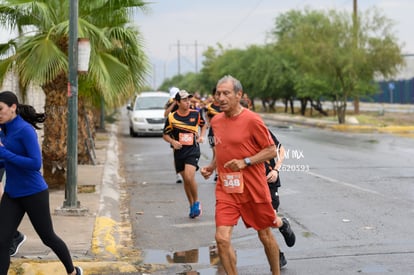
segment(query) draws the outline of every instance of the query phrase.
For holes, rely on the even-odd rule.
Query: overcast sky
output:
[[[178,0],[161,0],[150,3],[151,12],[147,14],[140,13],[136,18],[135,22],[138,26],[144,37],[147,53],[151,60],[155,77],[151,81],[158,84],[166,77],[170,77],[176,74],[179,68],[177,59],[180,55],[180,72],[199,70],[201,65],[201,53],[209,46],[214,46],[218,43],[236,48],[243,48],[248,45],[255,44],[264,44],[266,40],[266,34],[273,28],[275,19],[278,15],[292,9],[302,9],[306,7],[314,9],[331,9],[353,11],[353,0],[311,0],[305,1],[295,0]],[[374,6],[378,8],[390,19],[395,20],[395,29],[399,44],[404,43],[404,53],[414,53],[414,36],[412,30],[414,23],[413,17],[414,5],[414,0],[357,0],[358,12],[364,12]],[[180,44],[180,53],[178,53],[178,40]]]
[[[149,4],[150,12],[145,14],[140,12],[135,17],[135,23],[143,35],[146,52],[150,59],[153,69],[148,81],[150,85],[155,87],[159,85],[163,79],[177,74],[179,69],[181,73],[201,70],[202,52],[209,46],[215,46],[219,43],[226,47],[243,48],[249,45],[266,43],[267,34],[274,26],[275,18],[282,13],[294,9],[302,10],[306,7],[314,9],[330,9],[353,11],[353,0],[146,0]],[[412,30],[414,26],[414,0],[357,0],[358,12],[364,12],[374,7],[379,8],[388,18],[393,20],[395,24],[394,28],[399,44],[404,44],[403,53],[414,54],[414,36]],[[9,35],[0,30],[0,42],[6,41]],[[180,62],[177,61],[180,55]]]

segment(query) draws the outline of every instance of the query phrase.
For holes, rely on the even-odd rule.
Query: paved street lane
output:
[[[289,218],[297,237],[297,244],[292,248],[287,248],[277,229],[274,233],[288,261],[288,266],[281,274],[376,274],[380,273],[411,274],[414,269],[414,238],[412,234],[414,223],[414,157],[414,140],[380,134],[349,134],[294,126],[281,128],[274,122],[268,122],[270,126],[287,149],[285,165],[282,173],[281,204],[280,213]],[[130,214],[135,237],[135,246],[144,252],[144,263],[173,264],[167,270],[154,272],[153,274],[184,274],[190,270],[195,270],[201,274],[222,274],[216,265],[217,259],[209,252],[214,239],[214,185],[211,180],[206,181],[197,173],[200,197],[203,204],[203,217],[195,219],[188,219],[188,208],[182,184],[176,184],[171,149],[160,137],[132,138],[128,136],[128,129],[125,124],[121,130],[120,142],[122,152],[121,157],[130,200]],[[234,232],[234,244],[238,258],[239,274],[270,274],[262,247],[254,231],[245,229],[240,221]],[[207,145],[202,145],[201,167],[208,162],[212,152]]]

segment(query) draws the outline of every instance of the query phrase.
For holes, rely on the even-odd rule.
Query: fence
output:
[[[408,80],[388,81],[382,81],[378,82],[380,87],[380,93],[371,96],[370,100],[362,100],[365,101],[371,101],[381,103],[387,103],[410,104],[414,104],[414,78]]]

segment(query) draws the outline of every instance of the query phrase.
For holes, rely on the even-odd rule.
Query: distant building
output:
[[[44,112],[45,98],[44,91],[40,88],[42,87],[30,85],[29,89],[28,89],[26,97],[23,100],[23,97],[19,89],[19,85],[16,77],[14,77],[11,73],[9,74],[8,74],[4,81],[3,86],[0,86],[2,91],[8,90],[14,92],[18,97],[20,102],[31,105],[39,112]]]

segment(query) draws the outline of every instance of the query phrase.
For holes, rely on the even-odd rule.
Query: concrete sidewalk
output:
[[[135,262],[130,259],[123,261],[127,254],[138,255],[132,251],[129,224],[121,214],[121,196],[119,190],[119,184],[123,180],[118,174],[119,165],[118,160],[117,126],[113,124],[108,127],[106,132],[97,133],[96,142],[96,165],[78,165],[78,191],[77,198],[80,203],[81,214],[73,215],[67,215],[70,211],[64,211],[63,204],[65,197],[65,190],[50,190],[50,203],[53,223],[56,232],[65,242],[71,251],[74,262],[83,268],[85,274],[113,274],[131,272],[135,274],[138,270],[128,262]],[[31,225],[26,215],[18,229],[28,237],[16,254],[13,258],[8,275],[24,275],[28,274],[45,275],[66,275],[65,269],[53,252],[43,244]],[[124,251],[129,247],[131,251]]]

